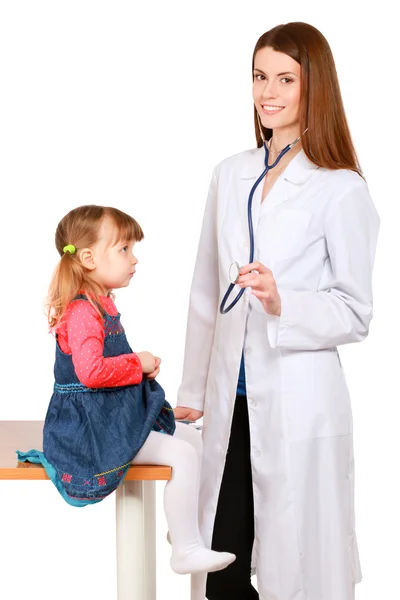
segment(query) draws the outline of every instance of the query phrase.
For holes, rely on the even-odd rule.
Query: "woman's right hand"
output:
[[[142,352],[137,353],[137,354],[141,363],[142,367],[143,374],[148,374],[153,373],[156,369],[156,357],[152,354],[150,352],[144,351]]]
[[[178,420],[183,420],[196,421],[203,416],[203,412],[191,408],[185,407],[180,407],[173,408],[175,419]]]

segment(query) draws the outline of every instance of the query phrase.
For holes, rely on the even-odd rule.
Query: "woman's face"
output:
[[[264,127],[273,130],[294,130],[294,137],[297,137],[299,128],[301,83],[300,78],[300,64],[287,55],[276,51],[270,47],[266,47],[259,50],[255,56],[253,76],[253,97],[255,106]]]

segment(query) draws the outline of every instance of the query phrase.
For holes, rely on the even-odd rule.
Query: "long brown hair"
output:
[[[262,35],[257,42],[253,54],[252,67],[254,71],[255,56],[260,49],[270,46],[273,50],[286,54],[300,64],[301,68],[300,131],[304,132],[308,127],[307,133],[302,136],[302,146],[306,155],[314,164],[331,170],[350,169],[363,176],[351,137],[345,113],[333,56],[328,42],[318,29],[308,24],[300,22],[294,22],[277,26]],[[257,146],[261,147],[263,143],[258,124],[256,108],[254,106],[254,121]],[[266,140],[270,140],[273,131],[261,125]]]
[[[116,228],[116,238],[113,243],[121,241],[141,241],[144,236],[143,231],[134,218],[115,208],[92,205],[85,205],[71,210],[58,224],[55,236],[55,245],[61,258],[55,270],[50,283],[46,306],[48,319],[51,329],[56,328],[62,318],[69,303],[82,291],[97,310],[101,307],[100,299],[101,291],[100,287],[90,276],[90,271],[86,269],[80,260],[79,250],[85,248],[91,248],[99,239],[103,218],[108,217],[112,219]],[[77,251],[71,253],[63,249],[69,245],[73,245]]]

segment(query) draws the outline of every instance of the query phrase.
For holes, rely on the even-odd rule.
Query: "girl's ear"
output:
[[[82,264],[86,269],[90,270],[94,270],[95,268],[94,254],[91,248],[85,248],[81,250],[79,254],[79,258]]]

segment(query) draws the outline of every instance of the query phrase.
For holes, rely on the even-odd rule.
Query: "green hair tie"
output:
[[[76,251],[76,247],[73,245],[71,244],[64,246],[63,251],[64,253],[69,252],[71,255],[75,253]]]

